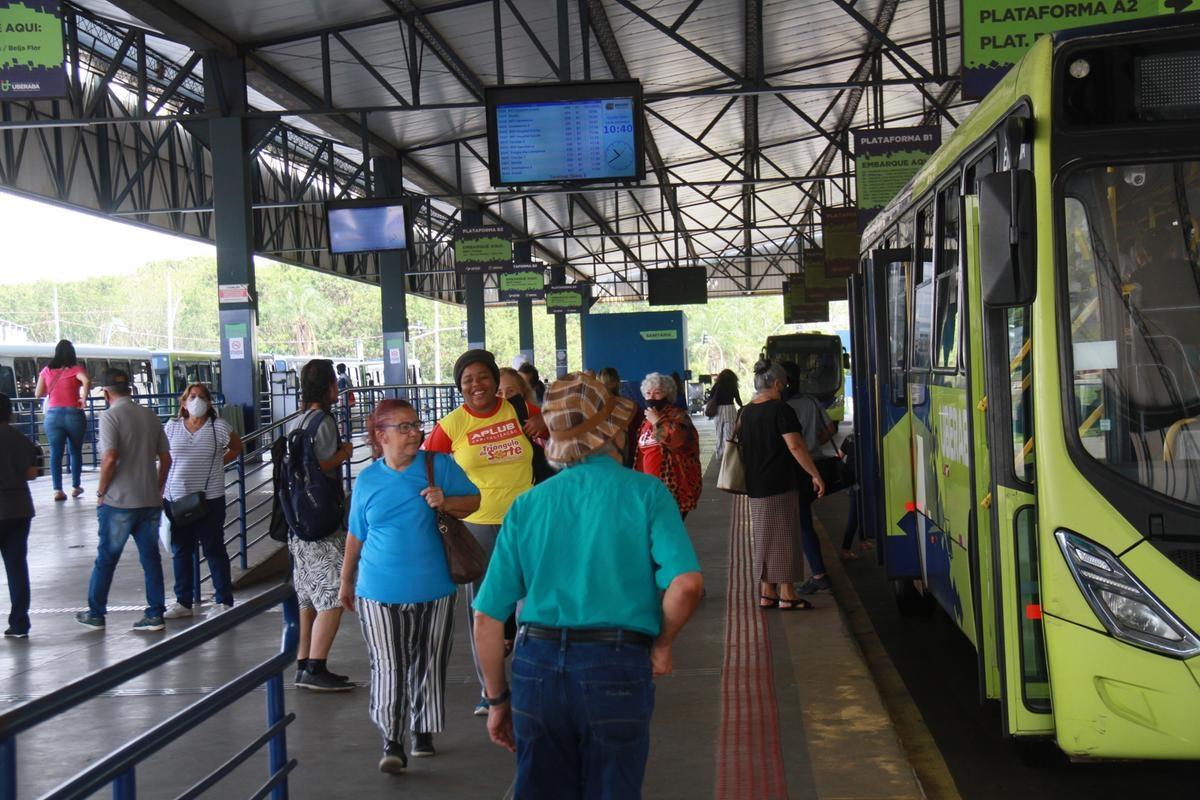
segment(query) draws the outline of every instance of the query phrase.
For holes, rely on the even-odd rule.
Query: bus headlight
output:
[[[1107,549],[1077,534],[1059,529],[1055,535],[1067,563],[1085,598],[1098,618],[1115,638],[1160,653],[1179,658],[1187,658],[1200,654],[1200,639],[1168,609]]]

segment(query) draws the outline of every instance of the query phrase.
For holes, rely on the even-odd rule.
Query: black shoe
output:
[[[388,741],[385,744],[382,758],[379,763],[379,768],[381,772],[392,774],[401,774],[405,772],[407,767],[407,758],[402,744],[394,741]]]
[[[410,752],[413,757],[431,757],[436,755],[436,751],[433,745],[432,733],[413,733],[413,745]]]
[[[831,588],[831,581],[827,575],[819,578],[810,578],[801,585],[797,590],[798,593],[804,595],[811,595],[821,591],[829,591]]]
[[[349,683],[350,681],[348,676],[335,673],[326,669],[324,673],[326,676],[335,681],[341,683]]]
[[[313,691],[326,692],[345,692],[355,689],[354,684],[334,680],[327,672],[315,673],[304,669],[297,678],[295,686]]]
[[[300,686],[302,682],[303,677],[306,671],[304,668],[297,668],[297,670],[294,681],[294,686]]]
[[[4,631],[3,637],[8,638],[12,638],[19,639],[28,638],[28,631],[19,631],[10,627]]]

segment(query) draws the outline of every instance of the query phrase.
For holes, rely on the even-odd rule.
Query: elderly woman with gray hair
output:
[[[660,479],[674,497],[684,518],[697,506],[702,486],[702,470],[700,461],[698,432],[685,410],[673,405],[678,388],[676,381],[669,375],[650,372],[642,382],[641,389],[646,402],[645,419],[638,433],[634,469]]]
[[[760,583],[760,607],[784,610],[809,610],[813,605],[797,595],[795,583],[803,579],[804,569],[797,533],[801,534],[804,550],[819,564],[819,547],[814,537],[807,536],[812,530],[811,501],[823,495],[825,486],[805,444],[801,426],[794,410],[781,399],[787,384],[787,376],[781,364],[760,359],[754,366],[754,398],[743,409],[738,422],[754,538],[754,572]],[[799,475],[796,465],[807,475]]]

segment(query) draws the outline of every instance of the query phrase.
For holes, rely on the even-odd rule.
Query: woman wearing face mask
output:
[[[702,471],[700,462],[698,433],[687,412],[674,405],[678,385],[671,376],[651,372],[642,382],[641,389],[646,402],[645,419],[639,431],[634,469],[659,478],[673,495],[684,518],[697,506],[702,484]]]
[[[226,509],[223,466],[236,459],[243,449],[242,441],[226,422],[217,416],[208,387],[198,383],[189,385],[180,398],[178,416],[165,424],[172,463],[164,492],[166,514],[171,523],[171,541],[176,602],[163,616],[172,619],[193,616],[194,582],[193,561],[198,548],[202,545],[207,559],[216,598],[213,615],[233,606],[230,564],[223,537]],[[204,492],[207,513],[190,524],[176,523],[171,512],[171,502],[197,492]]]

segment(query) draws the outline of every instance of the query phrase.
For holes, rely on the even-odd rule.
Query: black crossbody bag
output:
[[[173,523],[179,525],[190,525],[204,518],[207,513],[206,495],[208,486],[211,481],[211,474],[212,470],[210,466],[206,480],[204,490],[185,495],[175,500],[168,501],[170,516]],[[209,423],[212,428],[214,451],[214,461],[219,457],[215,426],[215,420],[210,419]]]

